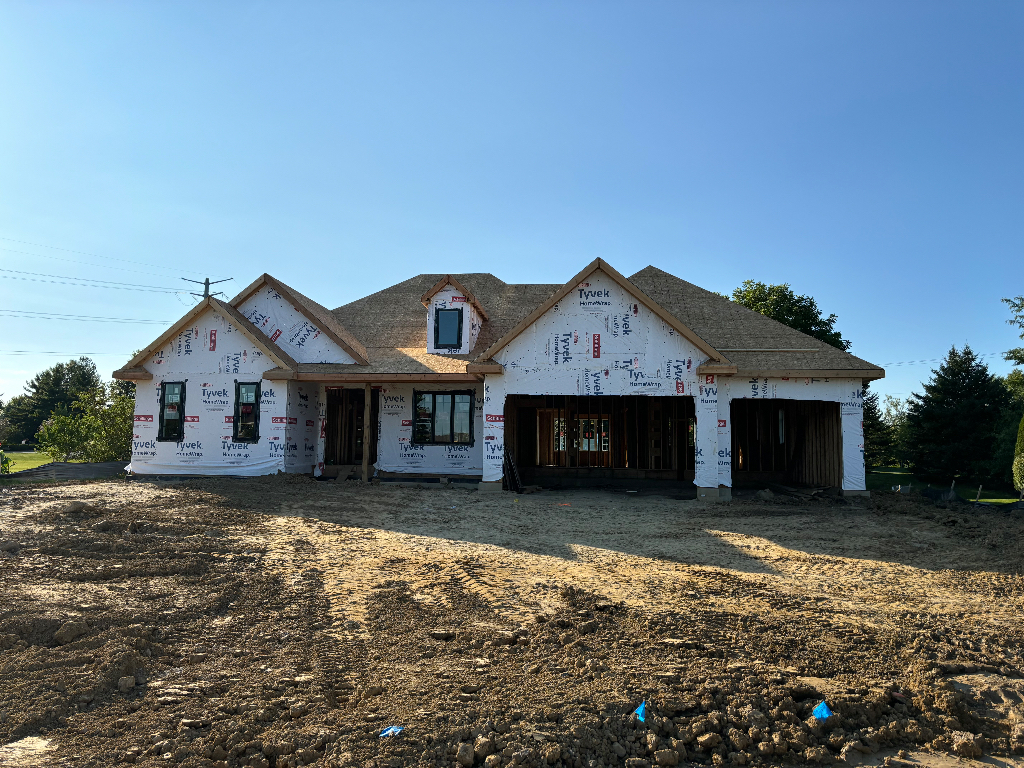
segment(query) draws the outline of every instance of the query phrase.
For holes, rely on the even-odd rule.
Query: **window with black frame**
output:
[[[158,441],[169,441],[180,442],[184,436],[183,426],[184,422],[185,392],[185,382],[165,382],[161,385]]]
[[[448,391],[446,392],[414,392],[413,444],[423,445],[436,444],[473,444],[473,419],[474,393],[470,391]]]
[[[235,442],[250,443],[259,442],[260,383],[247,383],[235,382],[235,407],[233,437]]]
[[[456,349],[462,347],[463,315],[463,309],[437,309],[435,314],[434,335],[434,348],[440,348]]]

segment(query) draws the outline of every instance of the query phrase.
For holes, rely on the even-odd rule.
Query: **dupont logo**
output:
[[[486,414],[486,422],[497,423],[502,423],[504,420],[504,416],[496,414]]]
[[[276,342],[279,337],[280,337],[282,333],[280,329],[276,329],[270,338],[271,342]]]
[[[714,384],[714,375],[706,375],[705,380],[705,384]]]
[[[450,301],[454,303],[459,302],[467,302],[467,298],[463,296],[453,296]]]
[[[209,337],[209,351],[216,351],[217,341],[217,330],[211,330]]]
[[[224,419],[225,423],[233,423],[233,420],[234,422],[233,416],[225,416]]]
[[[285,417],[272,417],[272,424],[287,424],[289,420]]]
[[[141,422],[150,423],[154,422],[154,415],[134,415],[134,422]]]
[[[305,422],[305,426],[308,427],[314,427],[316,423],[312,420],[306,420]]]
[[[405,427],[410,426],[412,426],[412,420],[407,419],[403,419],[401,423],[401,426]]]
[[[496,440],[496,436],[492,435],[488,435],[486,436],[485,437],[485,441],[491,441]]]
[[[727,426],[727,420],[725,419],[718,419],[718,427],[721,428],[726,428]]]
[[[685,394],[685,382],[677,380],[675,383],[676,389],[676,394]]]
[[[197,415],[191,416],[184,416],[184,422],[189,423],[198,423],[200,419]]]
[[[292,425],[297,425],[297,417],[288,417],[287,420],[287,424]]]
[[[593,358],[596,359],[600,358],[601,354],[600,335],[595,333],[592,338],[593,340]]]

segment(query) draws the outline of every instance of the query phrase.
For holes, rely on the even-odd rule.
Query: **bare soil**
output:
[[[937,766],[979,760],[998,765],[1024,765],[1024,515],[959,506],[948,510],[914,498],[881,493],[866,501],[777,499],[709,505],[646,493],[548,492],[519,496],[448,487],[423,490],[282,477],[157,483],[111,482],[0,488],[0,765],[321,766],[609,766],[846,763]],[[822,721],[810,713],[824,700],[835,714]],[[643,722],[632,712],[646,701]],[[381,738],[391,724],[405,730]]]

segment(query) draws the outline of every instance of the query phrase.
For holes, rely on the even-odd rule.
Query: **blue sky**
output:
[[[10,352],[92,352],[105,375],[162,332],[162,325],[30,318],[1,310],[173,321],[192,304],[188,295],[27,281],[75,277],[181,290],[181,277],[231,277],[229,296],[265,270],[331,308],[421,272],[489,271],[510,282],[563,282],[597,256],[629,275],[650,263],[709,289],[727,292],[746,279],[788,283],[835,314],[855,353],[879,365],[941,357],[953,343],[991,354],[1020,344],[999,298],[1024,292],[1024,3],[858,2],[126,3],[0,2],[0,268],[62,277],[0,273],[0,397],[10,398],[33,373],[68,356]],[[907,395],[929,374],[929,364],[891,366],[878,391]],[[999,357],[989,357],[995,373],[1011,369]]]

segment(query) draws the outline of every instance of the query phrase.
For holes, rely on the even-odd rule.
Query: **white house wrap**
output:
[[[838,486],[850,494],[865,490],[862,419],[864,382],[885,376],[880,368],[650,266],[627,278],[599,259],[562,285],[507,284],[489,274],[420,275],[331,311],[265,274],[229,303],[208,298],[114,376],[138,382],[132,470],[142,474],[257,474],[282,471],[334,476],[342,465],[360,467],[383,480],[414,476],[462,476],[495,486],[514,461],[518,474],[542,484],[630,481],[697,486],[702,497],[726,496],[734,484],[761,487],[767,482]],[[161,387],[169,382],[184,385],[183,430],[158,441]],[[254,427],[235,386],[259,382],[259,439],[242,442]],[[235,440],[233,418],[237,411],[248,421]]]

